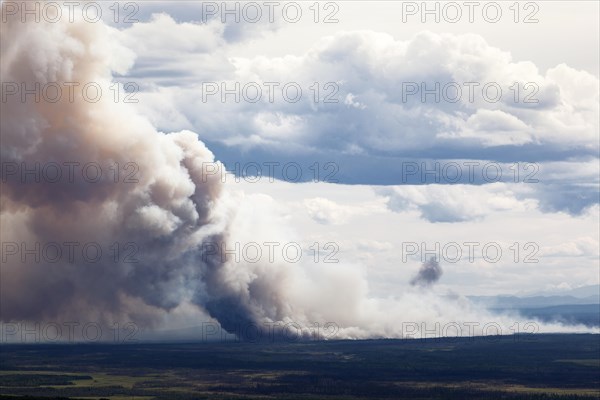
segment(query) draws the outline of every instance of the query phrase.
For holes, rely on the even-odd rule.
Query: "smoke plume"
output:
[[[80,22],[20,22],[18,16],[8,16],[8,22],[2,24],[2,67],[3,95],[1,128],[3,173],[1,198],[3,255],[2,274],[2,320],[87,320],[109,323],[114,320],[131,319],[151,326],[165,310],[170,310],[203,288],[203,276],[210,267],[197,264],[193,252],[206,240],[220,241],[224,230],[215,211],[222,190],[219,178],[202,175],[202,164],[215,161],[212,153],[189,131],[166,134],[157,131],[121,98],[117,100],[112,82],[112,71],[123,71],[131,65],[134,56],[126,49],[110,44],[114,32],[104,24]],[[43,97],[21,96],[26,90],[35,92],[37,87]]]
[[[410,284],[413,286],[419,286],[424,287],[432,285],[437,282],[440,278],[442,274],[442,270],[437,260],[432,257],[427,261],[422,264],[416,276],[411,279]]]

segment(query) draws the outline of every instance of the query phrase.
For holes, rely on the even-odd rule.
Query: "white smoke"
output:
[[[53,257],[13,257],[2,265],[2,320],[58,320],[83,318],[108,323],[112,320],[131,319],[150,324],[171,308],[200,290],[202,270],[189,255],[203,240],[222,231],[212,206],[219,201],[221,186],[216,177],[202,176],[202,162],[213,162],[213,155],[190,131],[167,134],[158,132],[128,104],[115,101],[111,74],[129,66],[134,58],[126,49],[111,44],[112,29],[98,22],[21,23],[17,17],[8,16],[8,22],[2,24],[2,80],[5,93],[13,83],[28,90],[58,85],[63,93],[58,101],[53,102],[3,93],[1,130],[3,171],[2,194],[2,243],[25,244],[26,249],[44,248],[50,243],[60,243],[63,254],[56,263],[44,262]],[[62,179],[52,183],[21,172],[39,167],[38,173],[51,163],[61,167]],[[85,264],[81,251],[82,245],[96,243],[103,253],[99,261]],[[72,260],[66,256],[64,243],[79,242]],[[84,92],[85,85],[101,88],[102,95],[96,103],[94,89]],[[101,179],[91,183],[98,175],[94,168],[82,170],[90,162],[100,167]],[[18,171],[12,174],[8,167],[17,165]],[[69,83],[74,88],[72,99],[68,92]],[[65,165],[73,166],[72,177]]]

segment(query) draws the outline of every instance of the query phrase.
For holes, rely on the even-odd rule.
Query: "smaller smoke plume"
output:
[[[412,278],[410,282],[412,286],[418,286],[425,287],[430,286],[439,280],[442,274],[442,270],[438,262],[432,257],[427,261],[423,263],[418,272],[416,276]]]

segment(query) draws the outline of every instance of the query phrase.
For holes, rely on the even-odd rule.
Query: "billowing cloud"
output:
[[[432,222],[454,222],[478,220],[497,212],[535,209],[538,203],[533,199],[527,199],[521,200],[515,191],[521,190],[527,192],[527,188],[517,186],[513,187],[503,183],[495,183],[486,185],[431,185],[409,186],[397,186],[378,190],[379,193],[388,197],[388,208],[398,212],[418,210],[422,217]]]
[[[491,45],[481,36],[473,34],[441,34],[424,31],[403,40],[381,32],[363,30],[339,32],[319,39],[301,55],[237,57],[233,46],[224,45],[212,54],[211,61],[193,60],[186,51],[171,52],[171,61],[193,71],[194,79],[169,77],[170,83],[140,92],[141,110],[163,129],[194,129],[225,163],[258,161],[315,163],[335,162],[339,167],[338,179],[342,183],[383,184],[431,183],[404,181],[403,164],[407,162],[428,162],[432,160],[512,163],[525,161],[536,163],[543,174],[546,166],[553,169],[559,164],[598,164],[599,100],[599,81],[596,76],[563,63],[543,71],[532,62],[515,60],[509,51]],[[597,178],[593,187],[583,186],[563,179],[541,180],[536,189],[542,209],[549,212],[562,211],[577,214],[597,202]],[[298,102],[287,101],[282,89],[288,83],[303,90]],[[129,75],[147,86],[140,67],[134,67]],[[135,27],[121,32],[124,41],[130,43],[136,34]],[[238,98],[230,94],[223,99],[223,88],[232,89],[239,83]],[[572,170],[574,179],[584,180],[589,177],[585,170]],[[157,29],[168,17],[163,16],[145,25]],[[206,83],[220,85],[215,94],[206,95]],[[243,87],[252,84],[252,101],[246,101]],[[268,82],[278,83],[272,100]],[[172,29],[190,29],[195,24],[188,22]],[[575,203],[565,202],[579,190]],[[255,101],[254,91],[258,86],[261,97]],[[209,23],[193,29],[210,29]],[[508,172],[501,181],[511,181]],[[479,179],[473,183],[486,183]]]
[[[305,200],[304,204],[310,217],[319,223],[324,224],[333,224],[338,225],[343,224],[354,216],[367,215],[373,213],[381,212],[382,208],[377,204],[366,204],[359,206],[351,206],[340,204],[328,199],[320,197]]]
[[[271,102],[264,86],[262,98],[256,102],[232,101],[221,102],[220,94],[202,102],[201,86],[184,87],[179,101],[183,113],[194,110],[212,110],[217,106],[237,129],[230,132],[247,138],[258,136],[275,148],[287,143],[289,130],[299,130],[293,137],[294,142],[306,148],[325,148],[344,153],[349,143],[370,154],[404,154],[413,149],[427,150],[442,149],[448,146],[470,149],[472,159],[481,147],[518,146],[530,144],[544,152],[562,146],[592,150],[597,149],[597,118],[598,79],[586,72],[575,70],[563,64],[542,74],[533,63],[512,61],[511,54],[489,45],[481,36],[421,33],[409,40],[397,40],[386,34],[366,31],[340,33],[322,39],[302,56],[239,58],[231,58],[229,74],[213,77],[234,84],[278,82],[282,85],[295,81],[304,91],[298,103],[287,102],[277,90],[276,101]],[[294,126],[280,125],[277,138],[262,129],[262,125],[250,124],[259,106],[260,111],[298,119]],[[202,135],[211,140],[227,140],[211,129],[206,116],[202,112],[193,123],[203,128]],[[319,102],[315,102],[315,93],[314,81],[321,85]],[[334,103],[325,102],[325,96],[333,94]]]

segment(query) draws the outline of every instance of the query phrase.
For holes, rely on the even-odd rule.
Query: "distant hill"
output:
[[[491,309],[496,312],[509,311],[516,311],[525,318],[535,319],[545,322],[559,322],[565,324],[579,324],[591,327],[600,327],[600,304],[584,304],[582,305],[563,305],[547,307],[508,309]]]
[[[533,318],[548,322],[552,321],[570,324],[583,324],[589,326],[600,326],[600,285],[590,285],[572,289],[560,291],[556,290],[536,293],[528,296],[501,295],[497,296],[469,296],[470,300],[496,312],[509,311],[517,312],[526,318]]]
[[[600,304],[600,295],[594,295],[586,297],[564,296],[538,296],[528,297],[506,296],[470,296],[469,299],[476,303],[486,306],[488,308],[515,308],[533,308],[566,305]]]
[[[582,298],[586,297],[595,296],[600,296],[600,285],[588,285],[572,289],[560,290],[555,289],[553,290],[541,291],[528,294],[527,296],[523,295],[520,297],[543,296],[550,296],[554,295],[563,296],[570,296]]]
[[[481,304],[487,307],[500,308],[524,308],[545,307],[563,305],[600,304],[600,285],[589,285],[573,289],[563,290],[551,290],[531,293],[531,294],[517,296],[513,295],[479,296],[469,296],[468,298],[476,303]]]

